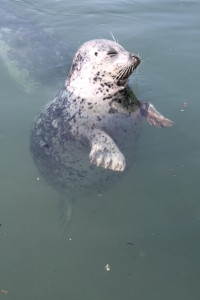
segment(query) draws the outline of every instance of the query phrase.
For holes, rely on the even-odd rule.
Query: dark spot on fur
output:
[[[109,83],[105,83],[105,86],[109,87],[110,89],[112,85]]]
[[[106,96],[108,97],[104,97],[103,100],[104,101],[108,99],[111,99],[113,97],[111,96]]]
[[[98,56],[98,52],[95,52],[95,56]]]
[[[112,114],[117,113],[117,109],[115,109],[111,107],[108,112],[108,113]]]

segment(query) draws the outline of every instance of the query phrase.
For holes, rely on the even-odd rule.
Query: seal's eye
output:
[[[93,53],[95,54],[96,57],[98,54],[98,52]]]
[[[117,51],[113,50],[115,49],[111,49],[106,53],[110,56],[114,56],[117,55]]]

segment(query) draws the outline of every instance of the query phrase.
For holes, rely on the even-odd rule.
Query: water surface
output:
[[[146,0],[138,1],[123,0],[111,1],[55,1],[49,0],[37,1],[3,1],[0,10],[4,9],[0,23],[0,27],[9,27],[10,23],[9,14],[14,14],[18,19],[28,20],[29,24],[36,24],[54,35],[57,39],[69,47],[71,56],[82,43],[92,38],[111,38],[110,31],[119,42],[129,51],[140,54],[143,60],[141,67],[131,79],[130,83],[139,99],[144,99],[152,102],[161,113],[175,121],[172,129],[158,129],[150,127],[144,119],[142,133],[138,143],[134,167],[118,184],[100,195],[86,198],[81,195],[76,199],[70,224],[65,229],[59,195],[40,177],[33,163],[29,151],[29,133],[34,117],[42,105],[55,96],[64,82],[64,74],[60,79],[63,83],[47,84],[31,93],[27,93],[14,79],[0,59],[0,82],[1,86],[0,111],[0,271],[0,298],[20,300],[43,299],[105,299],[127,300],[131,299],[174,300],[200,299],[200,263],[199,259],[200,247],[199,233],[200,229],[199,172],[200,143],[199,138],[200,127],[199,116],[200,105],[198,91],[199,86],[200,32],[200,1],[150,1]],[[66,77],[69,70],[70,62],[66,62]],[[110,265],[110,272],[105,269],[106,263]],[[44,66],[44,72],[48,73],[48,66]],[[51,76],[57,76],[56,69]]]

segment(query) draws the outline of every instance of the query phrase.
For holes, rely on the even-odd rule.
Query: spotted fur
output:
[[[77,192],[98,191],[118,179],[121,173],[130,166],[134,155],[134,147],[139,135],[140,123],[144,108],[127,85],[128,78],[141,61],[139,57],[125,50],[122,46],[115,42],[107,40],[92,40],[82,45],[75,54],[70,73],[63,90],[39,112],[34,123],[31,134],[31,151],[36,165],[49,184],[57,188],[61,188],[71,193]]]

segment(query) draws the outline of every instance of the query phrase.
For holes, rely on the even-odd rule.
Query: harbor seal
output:
[[[107,186],[119,179],[120,175],[131,166],[133,160],[134,148],[137,139],[142,117],[145,116],[149,123],[157,127],[168,127],[172,125],[171,121],[160,114],[152,104],[138,100],[127,84],[129,77],[142,61],[140,57],[127,51],[120,45],[113,41],[102,39],[96,39],[84,43],[77,51],[74,57],[70,73],[66,81],[65,86],[55,98],[44,106],[36,117],[31,131],[30,148],[34,161],[40,172],[49,184],[55,188],[64,190],[70,194],[90,192],[91,190],[99,192]]]
[[[46,28],[44,28],[33,19],[37,17],[36,15],[34,18],[33,11],[31,15],[26,15],[24,9],[22,10],[4,0],[1,1],[0,14],[0,58],[10,75],[18,84],[21,89],[30,94],[34,94],[39,90],[41,94],[41,89],[47,87],[54,85],[54,89],[57,85],[61,88],[60,84],[65,78],[66,70],[69,70],[71,65],[70,62],[72,58],[71,51],[69,45],[59,40],[54,32],[50,31]]]

